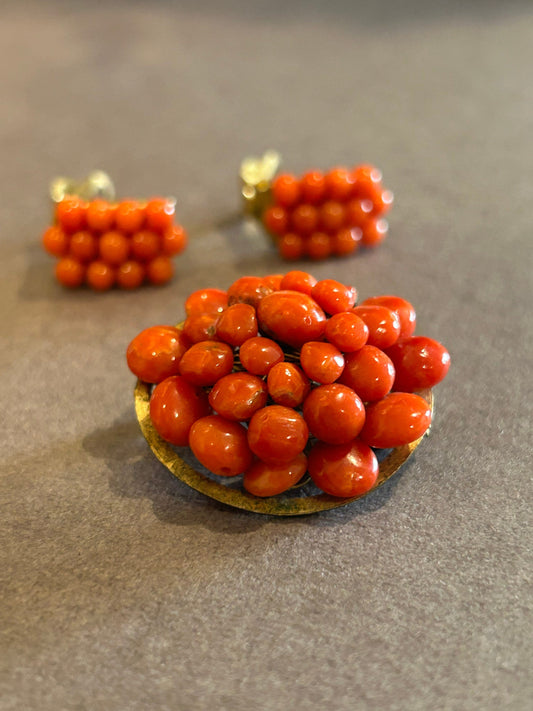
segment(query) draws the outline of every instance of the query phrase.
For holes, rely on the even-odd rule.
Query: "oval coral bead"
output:
[[[417,440],[426,432],[430,425],[432,417],[430,407],[424,399],[416,394],[401,392],[396,392],[388,395],[381,400],[367,407],[365,424],[360,434],[360,439],[371,447],[382,448],[389,448],[401,446]]]
[[[319,340],[323,335],[326,324],[326,314],[311,297],[301,292],[282,290],[265,296],[259,303],[257,307],[257,312],[260,329],[268,335],[278,339],[291,346],[298,347],[311,340]]]

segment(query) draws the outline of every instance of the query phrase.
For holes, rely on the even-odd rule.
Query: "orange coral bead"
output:
[[[72,235],[70,242],[70,254],[75,258],[82,262],[88,262],[94,259],[98,252],[98,243],[96,238],[90,231],[78,231]]]
[[[147,230],[141,230],[133,234],[131,238],[131,253],[134,258],[141,261],[150,261],[159,255],[161,243],[160,236],[153,231]]]
[[[55,269],[55,274],[58,281],[64,286],[71,288],[79,287],[83,282],[85,274],[85,270],[82,264],[77,260],[71,257],[64,257],[57,262]]]
[[[330,200],[343,202],[349,198],[354,190],[355,182],[355,178],[352,172],[343,167],[336,167],[329,171],[326,177],[327,192]]]
[[[44,233],[42,239],[42,243],[45,250],[50,254],[57,257],[65,256],[69,248],[69,238],[60,226],[50,226]]]
[[[385,214],[389,211],[393,204],[394,200],[394,196],[391,190],[382,190],[377,193],[373,200],[373,210],[372,214],[376,216],[378,215],[381,216]]]
[[[287,230],[289,221],[287,211],[281,205],[273,205],[265,210],[262,218],[266,229],[273,234],[278,235],[284,234]]]
[[[85,225],[87,205],[85,201],[76,196],[68,196],[56,205],[56,218],[61,228],[67,232],[74,232],[83,229]]]
[[[301,452],[296,458],[287,463],[278,464],[268,463],[258,460],[251,465],[244,475],[243,482],[243,486],[247,491],[255,496],[264,497],[274,496],[286,491],[295,485],[305,474],[307,467],[307,457]]]
[[[88,228],[93,231],[102,232],[108,231],[112,229],[114,221],[116,209],[116,205],[100,199],[96,199],[89,203],[87,208],[86,219]]]
[[[305,244],[305,250],[307,255],[310,259],[317,260],[325,259],[330,256],[332,249],[332,241],[329,235],[323,232],[314,232],[307,240]]]
[[[165,198],[152,198],[146,203],[145,214],[146,225],[148,229],[161,233],[172,227],[175,214],[175,201]]]
[[[108,263],[101,261],[93,261],[87,268],[86,280],[88,285],[93,289],[97,291],[105,291],[110,289],[114,285],[116,276],[115,271]]]
[[[196,421],[191,427],[189,435],[189,446],[200,463],[216,475],[232,477],[243,473],[249,468],[253,460],[253,456],[247,440],[247,430],[238,422],[230,421],[219,415],[210,415]]]
[[[381,190],[382,174],[380,170],[373,166],[368,164],[362,164],[354,168],[353,172],[353,176],[355,180],[354,192],[354,196],[361,199],[367,199],[374,200]]]
[[[293,233],[285,233],[279,241],[278,247],[280,254],[284,259],[291,260],[296,260],[301,258],[304,254],[304,240],[300,235]]]
[[[351,228],[345,228],[340,230],[331,237],[331,245],[333,254],[340,256],[344,256],[356,252],[358,249],[362,239],[362,230],[358,227],[353,227]]]
[[[388,223],[386,219],[381,218],[379,219],[370,219],[364,224],[363,229],[362,244],[367,247],[374,247],[380,244],[385,238],[388,232]]]
[[[318,170],[306,172],[301,179],[301,183],[302,200],[306,203],[314,205],[322,201],[326,192],[326,179],[322,172]]]
[[[292,174],[280,174],[272,181],[272,192],[275,202],[284,207],[290,207],[294,205],[299,201],[301,192],[299,180]]]
[[[100,257],[105,262],[111,266],[118,266],[128,259],[130,248],[130,243],[126,236],[120,232],[116,231],[110,231],[105,233],[100,237],[99,248]]]
[[[161,285],[166,283],[171,280],[174,272],[173,262],[167,256],[159,256],[147,264],[147,277],[150,282],[155,285]]]
[[[188,242],[188,237],[184,228],[180,225],[174,225],[164,232],[161,243],[161,250],[164,255],[169,256],[173,256],[179,254],[185,250]]]
[[[136,261],[130,260],[121,264],[117,271],[116,278],[119,286],[124,289],[134,289],[139,287],[143,283],[145,276],[145,270],[143,265]]]
[[[366,223],[373,211],[373,204],[371,200],[367,199],[354,199],[347,204],[346,211],[346,220],[349,227],[361,227]]]
[[[317,228],[319,212],[313,205],[305,204],[301,204],[294,209],[290,217],[291,227],[294,232],[303,236],[311,234]]]
[[[115,217],[116,225],[117,229],[127,233],[137,232],[141,229],[145,220],[145,211],[137,201],[131,200],[123,200],[117,207]]]
[[[346,225],[346,211],[344,206],[340,202],[334,201],[326,201],[321,207],[319,213],[319,222],[322,230],[328,233],[335,233]]]

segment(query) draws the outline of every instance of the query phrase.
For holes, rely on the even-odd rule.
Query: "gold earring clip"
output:
[[[109,201],[114,201],[115,197],[115,188],[113,182],[110,177],[106,172],[99,170],[94,170],[84,180],[80,181],[65,177],[57,177],[50,183],[49,192],[51,198],[54,203],[58,203],[64,200],[68,196],[77,196],[84,200],[89,201],[96,199],[101,199]]]

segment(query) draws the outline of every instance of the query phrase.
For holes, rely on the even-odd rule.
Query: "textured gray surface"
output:
[[[292,3],[190,2],[179,3],[3,2],[0,29],[0,115],[2,170],[0,281],[3,332],[0,356],[4,421],[0,490],[4,536],[0,551],[2,590],[1,710],[265,709],[522,710],[531,708],[531,452],[531,212],[533,11],[529,2]],[[249,515],[216,505],[172,479],[147,450],[134,419],[131,376],[123,363],[126,344],[143,326],[180,319],[184,295],[203,285],[226,286],[243,273],[265,274],[282,268],[259,234],[247,236],[241,225],[215,226],[239,209],[234,174],[243,155],[277,147],[291,170],[368,160],[380,165],[397,199],[389,241],[374,253],[312,266],[315,274],[354,282],[363,296],[386,292],[403,294],[418,306],[420,331],[444,341],[453,355],[452,371],[437,391],[435,430],[398,477],[360,503],[314,517],[287,521]],[[196,234],[171,286],[129,294],[64,293],[51,278],[52,261],[40,250],[39,237],[50,216],[45,192],[49,178],[59,172],[80,176],[95,166],[113,174],[121,194],[177,194],[181,218]]]

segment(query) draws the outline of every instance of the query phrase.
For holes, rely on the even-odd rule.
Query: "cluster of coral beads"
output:
[[[187,317],[181,327],[155,326],[142,331],[131,343],[126,354],[130,370],[142,380],[156,385],[151,395],[150,414],[154,426],[163,439],[180,446],[189,445],[198,460],[212,473],[223,476],[243,475],[244,489],[257,496],[274,496],[294,486],[307,471],[319,489],[336,497],[360,496],[375,486],[379,463],[373,448],[393,448],[419,439],[430,426],[431,412],[425,399],[414,392],[435,386],[447,373],[450,355],[440,343],[423,336],[413,336],[416,314],[410,303],[397,296],[376,296],[356,306],[356,289],[330,279],[318,281],[306,272],[292,271],[284,275],[239,278],[227,291],[206,289],[192,293],[185,302]]]
[[[129,199],[114,204],[98,198],[89,203],[72,195],[57,203],[55,213],[55,224],[46,230],[43,236],[43,246],[49,253],[58,258],[55,269],[56,278],[63,286],[74,288],[86,284],[94,290],[105,291],[116,285],[124,289],[135,289],[145,282],[158,285],[166,283],[172,278],[174,269],[171,257],[182,252],[186,245],[187,237],[184,228],[174,222],[175,212],[175,201],[164,198],[154,198],[143,203]]]
[[[272,184],[273,204],[263,212],[263,222],[266,228],[276,239],[280,253],[285,259],[297,259],[307,257],[317,260],[326,258],[331,255],[342,256],[355,252],[361,244],[367,247],[374,247],[384,239],[388,230],[388,222],[383,218],[393,204],[393,193],[383,188],[381,171],[370,165],[360,165],[352,169],[337,167],[325,174],[315,169],[299,178],[290,174],[283,174],[276,177]]]

